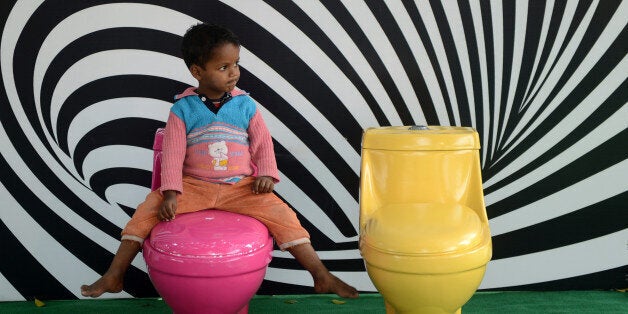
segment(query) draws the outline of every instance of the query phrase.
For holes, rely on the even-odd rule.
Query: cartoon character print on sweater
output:
[[[227,145],[225,141],[218,141],[220,142],[210,143],[208,146],[210,156],[214,158],[212,160],[213,170],[228,170],[228,149]]]

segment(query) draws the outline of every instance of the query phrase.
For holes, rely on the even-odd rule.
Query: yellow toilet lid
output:
[[[459,251],[475,247],[480,244],[484,236],[485,229],[476,213],[468,207],[458,204],[424,203],[426,204],[390,204],[377,209],[372,215],[370,220],[366,222],[361,239],[364,243],[378,250],[403,255],[443,253]]]

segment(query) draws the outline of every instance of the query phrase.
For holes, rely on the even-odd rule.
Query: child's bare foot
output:
[[[334,293],[341,297],[346,298],[357,298],[359,295],[357,290],[353,287],[349,285],[332,274],[328,272],[319,278],[314,278],[314,288],[317,293]]]
[[[123,280],[111,274],[105,273],[102,277],[90,285],[85,285],[81,286],[81,294],[84,296],[95,298],[101,295],[106,292],[115,293],[121,292],[123,288]]]

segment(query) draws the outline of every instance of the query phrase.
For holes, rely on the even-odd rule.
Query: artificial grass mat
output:
[[[481,313],[486,314],[497,313],[502,314],[575,313],[602,313],[606,314],[621,313],[628,313],[628,296],[625,292],[609,291],[554,291],[550,292],[477,292],[463,308],[463,314]],[[256,296],[251,300],[249,314],[280,313],[358,313],[362,314],[373,313],[385,313],[382,295],[371,293],[364,293],[357,299],[343,299],[333,295],[276,295],[272,296],[260,295]],[[161,299],[149,298],[140,299],[107,299],[56,301],[49,301],[43,300],[44,306],[37,306],[34,301],[12,302],[0,302],[0,313],[12,314],[17,313],[100,313],[104,314],[115,313],[171,313],[170,309]]]

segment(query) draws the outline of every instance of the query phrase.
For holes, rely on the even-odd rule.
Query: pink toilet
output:
[[[254,218],[233,213],[210,209],[193,213],[177,215],[175,220],[168,222],[162,222],[155,226],[143,245],[143,254],[148,267],[148,273],[157,291],[176,314],[193,313],[239,314],[248,313],[248,303],[260,286],[272,257],[273,241],[266,227]],[[156,134],[154,147],[155,153],[152,189],[159,188],[160,155],[163,130],[159,129]]]

